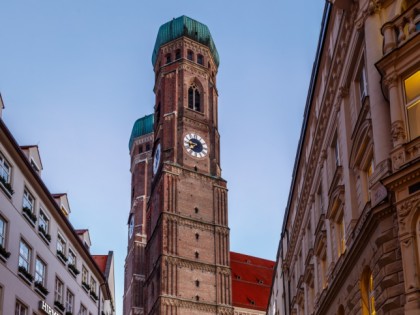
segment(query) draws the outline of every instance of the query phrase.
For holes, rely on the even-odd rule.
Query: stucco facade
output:
[[[302,129],[278,251],[276,270],[267,314],[416,314],[420,313],[420,113],[420,4],[416,1],[366,1],[335,0],[326,3],[319,43],[310,84]]]
[[[83,315],[98,314],[109,315],[114,314],[113,269],[111,284],[108,280],[93,259],[89,251],[90,241],[88,230],[75,230],[69,221],[70,207],[66,194],[51,194],[41,179],[42,165],[37,145],[20,147],[0,117],[0,278],[0,315],[15,314],[19,315],[40,314],[78,314]]]

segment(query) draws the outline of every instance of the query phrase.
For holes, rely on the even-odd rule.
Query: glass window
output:
[[[187,59],[193,61],[194,57],[194,55],[193,51],[189,50],[187,52]]]
[[[86,283],[87,285],[88,283],[88,271],[83,265],[82,268],[82,282]]]
[[[74,265],[75,267],[76,263],[76,256],[74,252],[69,248],[68,260],[68,264],[70,265]]]
[[[69,290],[67,290],[66,297],[66,304],[65,306],[66,312],[72,313],[74,309],[74,294]]]
[[[405,93],[406,105],[408,124],[409,129],[410,139],[413,139],[420,136],[420,124],[418,123],[420,120],[420,70],[419,70],[404,81]]]
[[[204,63],[204,60],[203,55],[199,54],[197,56],[197,63],[201,65],[205,64]]]
[[[360,71],[359,76],[359,82],[360,98],[362,99],[366,96],[368,95],[367,90],[367,85],[366,74],[364,66],[363,66]]]
[[[60,252],[64,254],[65,256],[66,252],[66,242],[64,238],[59,234],[58,233],[57,244],[57,252]]]
[[[201,104],[200,93],[198,89],[194,83],[189,89],[188,92],[188,107],[196,111],[201,111]]]
[[[0,215],[0,246],[4,248],[5,250],[6,246],[6,232],[7,224],[6,220],[2,217]]]
[[[25,270],[29,272],[30,268],[30,262],[31,250],[27,243],[22,240],[20,242],[19,252],[19,256],[18,263],[19,267],[23,267]]]
[[[40,209],[39,220],[38,218],[39,225],[39,229],[44,231],[47,235],[49,231],[49,219],[45,213],[41,210]]]
[[[96,290],[97,289],[96,286],[96,282],[94,278],[92,276],[91,278],[90,287],[92,292],[96,294],[97,293]]]
[[[23,208],[28,208],[33,214],[34,210],[34,197],[29,193],[27,189],[24,190],[23,201]]]
[[[15,313],[15,315],[28,315],[28,309],[23,303],[18,300],[16,300]]]
[[[56,276],[55,285],[55,296],[54,294],[55,301],[57,301],[63,304],[63,290],[64,286],[62,281],[57,277]]]
[[[10,165],[2,154],[0,152],[0,177],[2,177],[5,183],[10,183],[11,166]]]
[[[46,266],[44,262],[38,257],[36,258],[35,267],[35,282],[39,282],[41,284],[45,287],[46,273]]]
[[[361,279],[361,284],[360,282],[361,287],[362,311],[362,315],[376,315],[375,305],[374,290],[374,281],[373,276],[371,270],[367,267],[363,273]]]
[[[171,61],[171,54],[167,54],[166,57],[166,63],[170,63]]]
[[[87,311],[86,307],[82,304],[81,303],[80,310],[80,315],[87,315]]]

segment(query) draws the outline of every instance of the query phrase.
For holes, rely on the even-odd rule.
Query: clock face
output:
[[[161,153],[161,146],[159,142],[155,151],[153,166],[153,172],[155,175],[157,171],[160,163]]]
[[[134,216],[131,216],[131,218],[129,224],[128,231],[130,239],[131,238],[133,234],[134,228]]]
[[[201,158],[206,156],[208,152],[208,147],[203,138],[198,135],[193,133],[188,133],[184,138],[184,147],[187,151],[188,153],[194,157],[196,157]]]

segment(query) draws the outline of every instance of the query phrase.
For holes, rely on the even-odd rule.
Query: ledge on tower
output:
[[[202,44],[207,46],[210,50],[215,63],[219,67],[219,56],[208,27],[206,25],[199,22],[184,15],[183,15],[168,22],[162,25],[159,29],[154,48],[152,58],[152,64],[155,65],[160,47],[165,44],[180,37],[185,36]]]
[[[135,139],[139,137],[153,132],[154,119],[154,115],[150,114],[138,119],[134,124],[132,130],[132,131],[129,142],[129,149],[131,152],[132,145]]]

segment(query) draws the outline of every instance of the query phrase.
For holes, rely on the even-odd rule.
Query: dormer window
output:
[[[194,57],[194,54],[192,50],[188,50],[187,53],[187,59],[193,61]]]
[[[204,59],[203,55],[199,54],[197,56],[197,62],[198,64],[203,65],[204,63]]]
[[[201,106],[200,93],[198,89],[194,83],[189,89],[188,92],[188,107],[196,111],[201,111]]]

